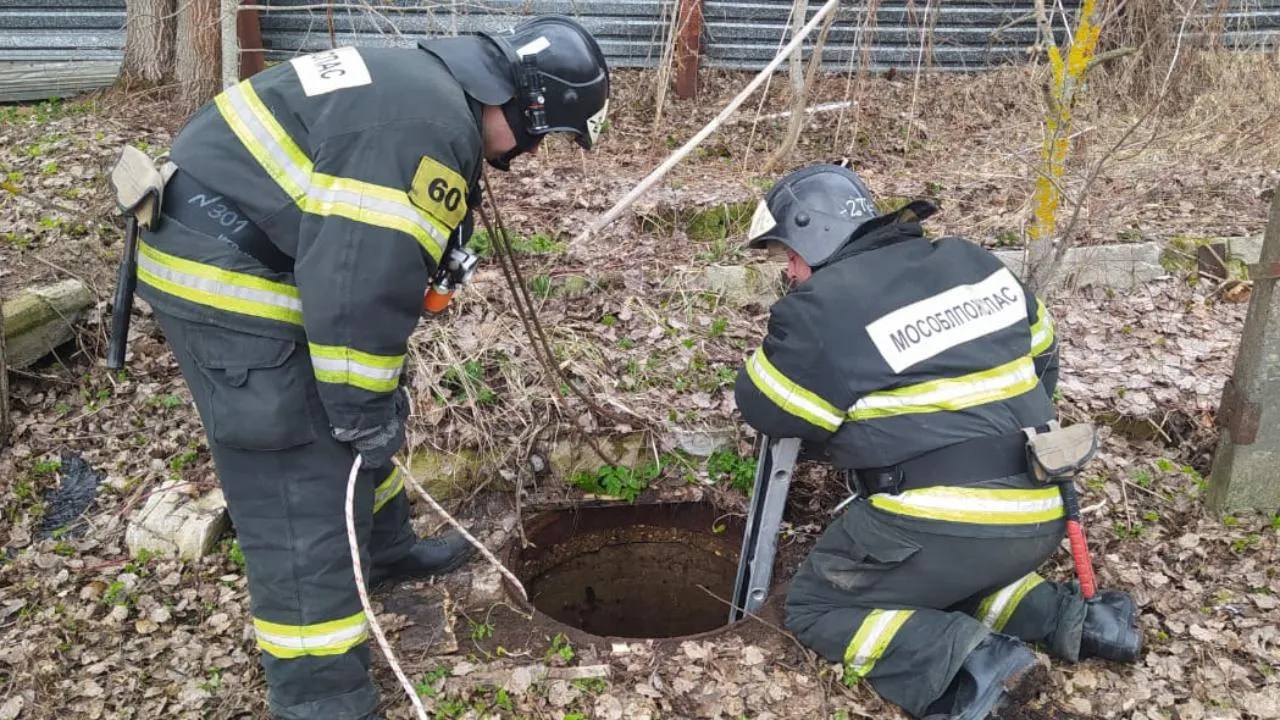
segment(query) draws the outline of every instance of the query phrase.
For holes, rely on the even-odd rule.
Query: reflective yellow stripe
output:
[[[249,82],[245,80],[215,97],[215,106],[244,146],[291,199],[300,202],[305,195],[313,168],[312,163],[285,132],[258,97]]]
[[[953,378],[948,378],[872,393],[857,401],[848,414],[851,420],[862,420],[912,414],[959,410],[1014,397],[1035,388],[1039,383],[1031,356],[1026,356],[988,370]]]
[[[938,486],[909,490],[897,495],[876,494],[869,497],[873,506],[887,512],[916,517],[958,522],[995,525],[1030,524],[1050,521],[1064,516],[1061,495],[1056,487],[1033,489],[997,489]]]
[[[451,230],[415,206],[405,191],[348,178],[342,178],[316,172],[312,161],[292,139],[257,95],[250,82],[246,80],[217,96],[215,103],[220,113],[237,137],[268,174],[304,212],[324,216],[339,216],[358,222],[403,232],[413,237],[437,263]]]
[[[357,180],[313,173],[306,197],[300,201],[300,206],[305,212],[325,216],[336,215],[355,221],[399,231],[412,236],[435,261],[439,261],[450,231],[432,217],[422,212],[410,202],[406,192]]]
[[[320,656],[343,654],[366,640],[368,627],[365,616],[363,612],[342,619],[318,624],[298,626],[279,624],[255,618],[254,625],[258,646],[264,651],[278,658],[294,658],[311,655]]]
[[[913,610],[873,610],[863,621],[849,643],[844,654],[845,674],[846,679],[859,680],[869,673],[888,647],[894,636],[913,613]]]
[[[757,388],[784,411],[820,427],[833,432],[838,429],[842,422],[842,414],[838,409],[815,394],[788,379],[771,364],[764,354],[763,348],[759,348],[747,362],[748,374]]]
[[[984,599],[977,611],[977,618],[985,625],[997,632],[1001,632],[1015,611],[1022,599],[1035,587],[1043,582],[1043,578],[1032,572]]]
[[[1054,329],[1052,320],[1042,302],[1037,299],[1037,320],[1031,327],[1031,356],[1036,356],[1048,350],[1054,340]]]
[[[373,512],[376,513],[393,498],[403,491],[404,486],[403,477],[399,468],[396,467],[384,482],[375,489],[375,494]]]
[[[373,392],[389,392],[396,389],[405,359],[405,355],[391,356],[381,356],[363,352],[347,347],[321,345],[309,342],[311,359],[316,379],[321,382],[350,385]]]
[[[300,325],[302,324],[302,306],[297,287],[185,259],[162,252],[139,239],[138,280],[158,290],[191,302],[231,312]]]

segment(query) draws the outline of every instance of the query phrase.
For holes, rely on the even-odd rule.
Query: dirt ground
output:
[[[413,341],[411,446],[489,456],[490,482],[456,488],[447,504],[494,550],[505,549],[538,510],[583,497],[565,478],[531,473],[529,459],[580,428],[599,436],[729,428],[739,453],[749,455],[752,435],[734,414],[734,371],[762,336],[768,307],[731,303],[693,283],[706,268],[757,261],[743,249],[738,203],[755,200],[773,177],[809,162],[847,158],[882,198],[933,197],[944,211],[928,224],[936,234],[961,233],[990,246],[1018,246],[1028,223],[1041,124],[1034,70],[1007,70],[976,76],[826,78],[810,103],[853,100],[852,109],[814,114],[797,148],[771,173],[762,170],[784,127],[755,117],[787,109],[787,90],[775,78],[766,102],[748,101],[739,120],[711,138],[612,226],[579,247],[569,240],[709,120],[747,79],[742,74],[706,72],[698,101],[670,100],[656,121],[650,74],[618,72],[616,107],[598,153],[587,156],[559,141],[509,175],[490,174],[551,342],[568,376],[624,421],[595,418],[578,399],[561,400],[545,387],[496,263],[489,261],[446,317],[423,321]],[[163,480],[177,479],[197,493],[217,483],[199,421],[158,328],[140,306],[125,374],[105,371],[105,323],[121,241],[103,175],[124,142],[159,155],[183,118],[163,97],[108,94],[83,101],[0,108],[0,294],[68,276],[82,279],[98,298],[75,343],[41,365],[12,373],[15,429],[0,457],[0,546],[0,718],[265,718],[264,687],[250,627],[242,559],[231,535],[199,563],[129,556],[122,539],[129,516]],[[1135,666],[1055,663],[1042,699],[1056,699],[1071,718],[1280,719],[1280,517],[1273,512],[1211,513],[1203,503],[1215,443],[1217,403],[1233,362],[1249,294],[1199,280],[1175,264],[1167,276],[1130,293],[1070,287],[1049,300],[1062,350],[1061,413],[1104,422],[1102,452],[1079,486],[1101,585],[1131,591],[1140,602],[1147,651]],[[792,492],[773,602],[758,616],[716,635],[673,641],[602,641],[525,611],[480,559],[442,581],[377,593],[383,620],[417,691],[437,718],[894,718],[903,716],[864,686],[845,687],[839,668],[816,657],[783,631],[778,605],[790,575],[843,497],[824,468],[807,467]],[[1224,79],[1132,136],[1085,192],[1080,242],[1156,240],[1182,249],[1197,238],[1260,236],[1280,169],[1280,141],[1274,133],[1280,72],[1273,63],[1219,60]],[[637,501],[707,500],[728,513],[745,513],[745,496],[731,481],[742,465],[709,467],[705,458],[664,455],[664,466]],[[1089,171],[1143,109],[1108,96],[1102,84],[1077,113],[1076,160],[1063,184],[1069,195],[1082,192]],[[81,532],[40,539],[49,498],[77,457],[104,475]],[[388,718],[413,718],[411,706],[376,648],[373,653]],[[415,502],[415,522],[424,534],[441,526],[424,502]],[[1056,580],[1072,577],[1065,549],[1042,572]]]

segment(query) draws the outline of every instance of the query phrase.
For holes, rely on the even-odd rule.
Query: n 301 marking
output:
[[[188,197],[188,204],[198,205],[203,209],[207,209],[207,215],[223,227],[230,228],[233,235],[240,233],[248,224],[248,220],[231,210],[222,201],[222,196],[209,197],[201,193]]]
[[[357,48],[353,47],[343,47],[338,49],[301,56],[290,61],[293,66],[305,93],[309,97],[327,93],[340,89],[362,86],[371,84],[371,76]]]

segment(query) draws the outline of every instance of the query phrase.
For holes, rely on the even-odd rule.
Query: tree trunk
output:
[[[789,73],[792,86],[793,97],[797,95],[803,95],[805,89],[802,58],[802,51],[798,49],[789,59]],[[807,20],[808,0],[793,0],[791,34],[793,38],[805,25]]]
[[[816,80],[817,73],[821,66],[823,53],[830,29],[838,13],[832,12],[825,18],[813,47],[807,68],[799,77],[798,85],[793,84],[793,92],[792,107],[787,129],[779,147],[765,164],[765,172],[771,172],[781,165],[795,148],[803,128],[809,117],[807,109],[808,99]],[[807,14],[808,6],[807,0],[796,0],[795,13],[803,21]],[[791,57],[793,74],[801,53],[798,49]]]
[[[159,84],[171,74],[174,48],[174,0],[127,0],[127,17],[126,38],[121,77],[126,86]]]
[[[180,86],[180,100],[190,111],[211,99],[220,89],[221,64],[220,39],[220,0],[181,0],[177,21],[176,76]]]

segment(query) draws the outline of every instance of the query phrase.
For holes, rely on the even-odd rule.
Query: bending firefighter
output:
[[[920,223],[937,209],[919,200],[892,214],[878,214],[874,199],[857,175],[838,165],[817,165],[791,173],[774,187],[757,209],[750,231],[750,247],[782,246],[794,288],[772,307],[766,339],[739,373],[734,394],[747,424],[773,438],[799,437],[807,447],[821,448],[850,481],[855,497],[824,532],[791,583],[785,603],[786,625],[808,648],[845,667],[846,681],[862,680],[915,717],[978,720],[1034,698],[1046,672],[1023,642],[1044,645],[1054,656],[1073,661],[1093,657],[1132,662],[1142,649],[1134,601],[1123,593],[1107,590],[1086,603],[1076,584],[1047,582],[1034,571],[1056,550],[1064,534],[1064,505],[1058,487],[1040,484],[1029,474],[1025,428],[1044,432],[1055,416],[1051,399],[1058,377],[1057,344],[1046,308],[996,257],[966,239],[925,237]]]
[[[413,49],[340,48],[279,64],[225,91],[195,114],[175,139],[158,222],[138,242],[138,293],[152,306],[196,401],[246,563],[254,624],[275,717],[290,720],[356,720],[376,717],[377,691],[370,679],[366,621],[354,581],[344,519],[346,477],[358,452],[363,463],[354,507],[363,563],[372,583],[447,573],[467,561],[472,548],[455,532],[420,541],[410,527],[409,504],[390,459],[403,446],[408,409],[402,380],[408,339],[421,316],[429,287],[447,292],[468,278],[477,258],[466,250],[484,160],[504,171],[521,153],[534,153],[546,133],[571,132],[581,147],[592,148],[607,112],[609,73],[599,45],[581,26],[566,18],[545,15],[507,32],[425,40]]]

